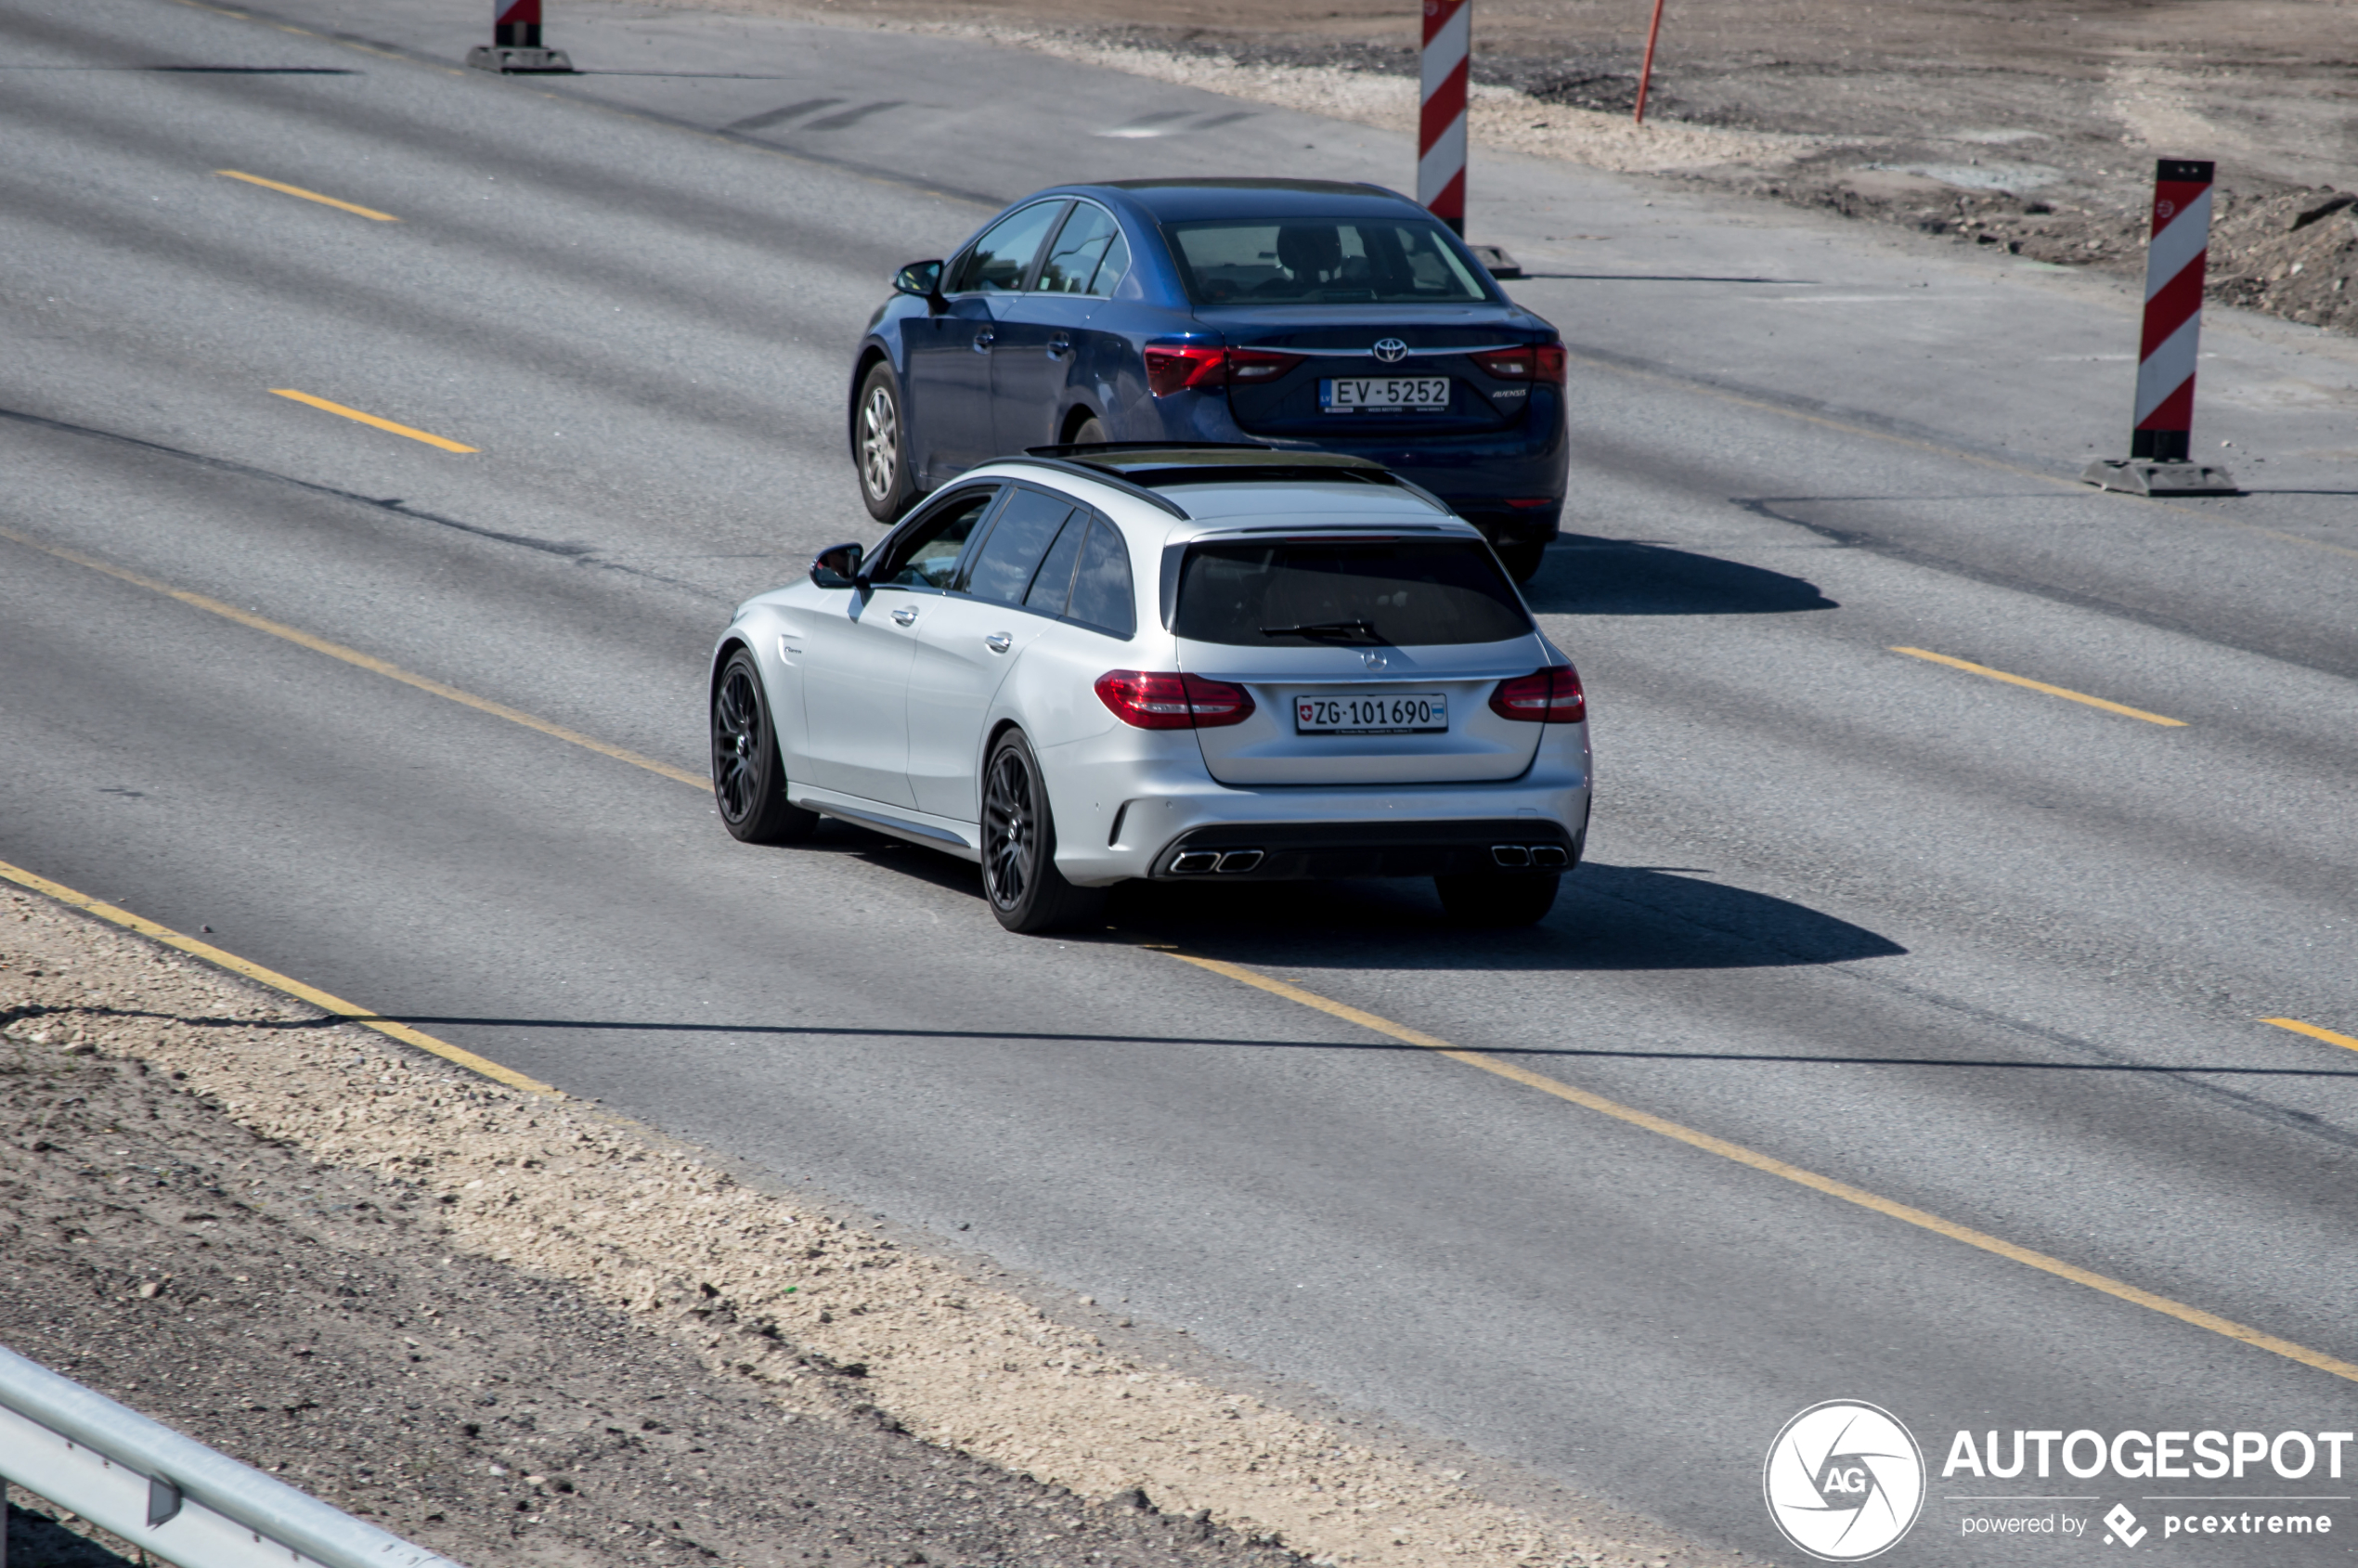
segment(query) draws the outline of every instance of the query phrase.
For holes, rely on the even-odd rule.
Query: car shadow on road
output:
[[[1532,610],[1543,614],[1655,616],[1768,614],[1839,608],[1809,581],[1769,570],[1665,546],[1567,533],[1548,550],[1542,568],[1522,589]]]
[[[1429,878],[1376,878],[1296,882],[1131,882],[1113,889],[1099,940],[1175,945],[1196,953],[1257,965],[1293,963],[1350,968],[1614,971],[1745,968],[1826,965],[1905,954],[1906,949],[1874,932],[1785,899],[1713,881],[1705,869],[1616,865],[1590,860],[1564,877],[1555,909],[1535,927],[1498,930],[1463,927],[1444,913]],[[831,820],[804,851],[852,853],[869,861],[880,872],[912,876],[972,899],[977,920],[991,919],[973,864]],[[1063,940],[1091,940],[1084,931]]]
[[[1903,954],[1908,950],[1870,930],[1790,901],[1711,881],[1707,873],[1588,862],[1566,877],[1556,907],[1539,926],[1504,930],[1470,928],[1448,918],[1426,879],[1394,879],[1245,885],[1133,883],[1117,889],[1108,912],[1108,935],[1120,940],[1169,942],[1192,952],[1264,966],[1289,964],[1341,968],[1616,971],[1744,968],[1828,965]]]

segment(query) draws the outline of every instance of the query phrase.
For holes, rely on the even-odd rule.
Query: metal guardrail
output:
[[[0,1481],[32,1491],[178,1568],[250,1568],[284,1562],[301,1568],[460,1568],[455,1562],[329,1506],[270,1475],[254,1470],[5,1348],[0,1348]],[[0,1532],[0,1568],[5,1568],[6,1535]]]

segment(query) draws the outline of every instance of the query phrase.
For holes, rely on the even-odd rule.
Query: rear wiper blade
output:
[[[1258,628],[1263,637],[1298,636],[1315,638],[1356,635],[1367,641],[1380,641],[1371,623],[1362,618],[1278,627],[1265,627]]]

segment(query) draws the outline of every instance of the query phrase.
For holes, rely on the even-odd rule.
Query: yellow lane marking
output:
[[[562,1097],[562,1091],[495,1062],[252,962],[5,862],[0,862],[1,877],[247,978],[333,1015],[455,1063],[486,1078],[522,1091]]]
[[[2161,726],[2188,727],[2185,722],[1940,654],[1906,646],[1894,646],[1890,651],[1932,662]]]
[[[1268,992],[1721,1158],[1787,1181],[2346,1380],[2358,1381],[2358,1366],[1989,1235],[1550,1078],[1484,1053],[1459,1048],[1434,1036],[1231,963],[1160,947],[1173,958]]]
[[[2286,1017],[2267,1017],[2260,1021],[2311,1037],[2322,1042],[2358,1052],[2358,1039],[2296,1019]]]
[[[638,753],[603,743],[583,733],[413,672],[369,654],[259,616],[202,594],[178,589],[92,556],[0,528],[0,538],[146,590],[459,704],[702,790],[710,787],[707,780]]]
[[[214,171],[217,175],[230,178],[342,210],[377,221],[399,222],[399,218],[390,214],[300,188],[235,170],[224,169]]]
[[[344,418],[456,453],[475,453],[477,448],[389,420],[344,406],[313,395],[292,389],[271,389],[274,394]]]

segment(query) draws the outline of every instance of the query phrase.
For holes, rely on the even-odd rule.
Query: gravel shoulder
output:
[[[2009,251],[2036,262],[2140,277],[2154,159],[2212,158],[2219,164],[2209,289],[2213,299],[2343,333],[2358,332],[2358,7],[2334,0],[1929,0],[1903,6],[1856,0],[1680,0],[1668,6],[1643,127],[1631,123],[1648,8],[1639,0],[1478,0],[1469,128],[1476,146],[1709,185]],[[1387,0],[656,0],[678,8],[730,10],[847,24],[957,32],[1247,99],[1414,133],[1416,8]]]
[[[1497,1502],[1415,1458],[1131,1354],[953,1265],[732,1177],[705,1157],[573,1099],[512,1091],[40,897],[0,889],[0,1341],[346,1510],[465,1562],[553,1563],[1268,1565],[1299,1562],[1660,1565],[1735,1560],[1600,1510],[1542,1516]],[[37,1505],[11,1518],[12,1568],[108,1562],[89,1526]]]

